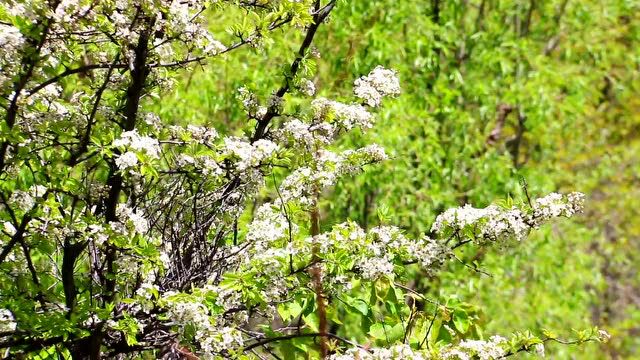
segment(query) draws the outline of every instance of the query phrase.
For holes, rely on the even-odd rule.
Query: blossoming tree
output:
[[[124,0],[106,1],[28,0],[4,2],[0,10],[0,223],[0,347],[5,357],[58,358],[253,358],[306,356],[339,359],[492,359],[532,350],[542,351],[544,341],[567,342],[548,332],[543,339],[524,332],[508,338],[470,339],[463,336],[473,323],[462,311],[426,298],[405,285],[407,268],[415,265],[434,273],[446,261],[461,261],[455,252],[464,246],[507,246],[525,240],[528,233],[555,217],[569,217],[580,211],[584,197],[579,193],[557,194],[479,209],[468,206],[448,210],[435,219],[430,236],[410,240],[397,226],[385,225],[365,231],[352,221],[321,227],[322,213],[318,202],[326,188],[387,158],[384,149],[374,144],[356,149],[342,149],[335,143],[343,134],[374,127],[376,108],[400,94],[400,82],[394,71],[379,66],[354,81],[353,96],[339,101],[315,96],[316,87],[311,79],[318,56],[312,40],[335,6],[337,1],[220,1]],[[146,108],[151,98],[171,90],[173,81],[185,71],[246,46],[264,49],[272,31],[292,25],[303,30],[302,44],[284,72],[281,86],[267,99],[261,99],[245,86],[237,90],[245,112],[246,131],[243,136],[219,133],[214,127],[169,125],[175,119],[161,119]],[[208,20],[234,9],[244,14],[231,29],[228,44],[208,30]],[[605,339],[607,334],[594,329],[580,333],[572,343]],[[350,332],[345,316],[358,319],[367,337]],[[436,333],[434,323],[439,323],[452,335],[444,342]],[[465,264],[472,271],[480,271],[475,264]]]

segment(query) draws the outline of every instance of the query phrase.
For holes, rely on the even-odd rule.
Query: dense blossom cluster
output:
[[[247,231],[246,240],[250,242],[255,243],[254,246],[261,247],[268,247],[268,244],[284,237],[289,226],[288,222],[284,215],[270,203],[265,203],[256,212],[254,219],[249,225]]]
[[[395,345],[388,348],[377,348],[367,349],[353,348],[342,354],[334,355],[329,358],[332,360],[385,360],[408,359],[429,360],[470,360],[474,359],[483,360],[493,360],[501,358],[508,353],[506,343],[508,340],[500,336],[492,336],[488,341],[480,340],[462,340],[458,345],[448,345],[436,351],[422,350],[416,350],[405,344]]]
[[[0,89],[4,87],[11,79],[10,74],[14,73],[18,66],[16,59],[20,50],[21,50],[25,40],[20,31],[16,27],[5,24],[0,24],[0,67],[3,71],[0,72]]]
[[[311,104],[316,118],[333,122],[337,125],[348,130],[355,128],[360,128],[367,129],[372,127],[373,123],[373,118],[370,112],[368,112],[366,108],[357,104],[345,104],[340,102],[329,100],[325,98],[317,98]]]
[[[557,193],[552,193],[540,199],[536,199],[533,208],[532,221],[536,224],[554,217],[564,216],[569,217],[582,210],[584,205],[585,195],[578,192],[574,192],[564,196]]]
[[[228,349],[240,349],[243,345],[243,339],[240,331],[231,327],[225,326],[218,326],[213,322],[208,309],[204,304],[198,302],[186,301],[181,301],[179,296],[173,293],[166,293],[164,300],[169,307],[167,315],[168,319],[175,325],[179,325],[183,329],[189,326],[193,326],[196,330],[194,338],[199,345],[201,352],[205,358],[214,358],[216,354],[228,354]],[[171,297],[176,297],[176,300],[172,300]]]
[[[484,360],[488,360],[499,359],[508,352],[505,349],[507,341],[506,338],[499,336],[492,336],[488,341],[480,340],[462,340],[459,344],[447,346],[441,350],[440,356],[444,359],[467,360],[475,359]]]
[[[315,95],[316,91],[316,89],[315,85],[312,80],[305,79],[301,82],[300,89],[300,90],[304,95],[311,96]]]
[[[145,234],[149,228],[147,220],[141,215],[137,213],[131,208],[124,204],[119,204],[117,210],[118,216],[123,224],[129,225],[130,224],[136,233],[141,234]]]
[[[5,309],[0,309],[0,333],[5,332],[10,332],[15,330],[16,328],[16,323],[12,313],[9,310]]]
[[[395,71],[383,68],[382,66],[378,66],[366,76],[361,77],[354,82],[354,94],[366,102],[370,107],[378,107],[383,97],[388,96],[396,96],[400,94],[400,85]]]
[[[327,150],[321,150],[314,154],[316,160],[315,169],[306,166],[298,168],[283,180],[279,192],[284,201],[295,201],[305,205],[313,204],[313,193],[319,191],[326,187],[334,185],[341,176],[354,175],[361,171],[364,165],[376,163],[388,159],[382,147],[374,144],[357,150],[347,150],[340,154],[337,154]]]
[[[145,154],[150,159],[156,159],[159,157],[160,149],[158,140],[147,136],[142,136],[138,134],[137,130],[126,131],[121,134],[120,137],[113,142],[113,146],[126,149],[124,153],[116,156],[115,163],[120,170],[126,170],[135,167],[138,163],[138,154]]]
[[[479,239],[495,241],[511,239],[522,240],[531,229],[554,217],[564,216],[569,217],[582,210],[584,199],[584,194],[574,192],[564,196],[557,193],[553,193],[543,198],[536,199],[531,209],[520,209],[515,207],[504,209],[495,205],[491,205],[485,208],[475,208],[467,204],[463,207],[450,209],[437,217],[432,227],[432,231],[442,234],[448,231],[455,233],[461,233],[464,229],[469,229],[479,235]]]
[[[278,148],[278,145],[269,140],[261,139],[253,143],[252,143],[239,139],[228,137],[224,139],[225,152],[238,160],[235,163],[237,171],[243,171],[251,167],[256,167],[264,160],[273,155]]]

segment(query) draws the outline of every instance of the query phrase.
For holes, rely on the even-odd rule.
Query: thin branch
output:
[[[322,23],[329,14],[333,8],[336,0],[333,0],[324,7],[316,11],[314,17],[313,22],[308,29],[305,37],[298,51],[297,57],[292,63],[288,74],[286,75],[284,84],[278,89],[274,95],[277,97],[282,97],[289,91],[292,79],[294,79],[300,67],[300,65],[305,56],[307,51],[311,45],[314,37],[318,29]],[[266,132],[266,130],[272,119],[278,114],[277,105],[268,108],[267,112],[258,122],[253,136],[251,140],[252,143],[260,139],[262,139]]]
[[[274,342],[293,339],[298,338],[310,337],[314,338],[324,336],[337,340],[354,347],[357,347],[368,352],[370,352],[366,347],[355,342],[346,339],[331,333],[322,334],[318,333],[303,333],[299,334],[292,334],[286,335],[263,339],[251,344],[245,346],[243,350],[246,352],[258,347]]]
[[[120,69],[126,68],[129,66],[125,64],[117,64],[114,63],[110,64],[94,64],[86,65],[75,68],[68,69],[61,73],[47,80],[31,89],[27,91],[27,98],[33,95],[47,86],[57,82],[63,78],[74,74],[81,73],[85,73],[93,70],[100,69],[109,69],[113,68]]]
[[[481,269],[476,266],[473,266],[467,263],[466,263],[461,259],[455,255],[452,256],[460,263],[466,267],[474,271],[482,274],[489,277],[494,277],[491,274]]]

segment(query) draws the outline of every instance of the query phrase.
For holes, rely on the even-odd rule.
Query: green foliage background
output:
[[[333,192],[324,194],[323,227],[351,218],[367,228],[383,222],[400,226],[412,235],[428,232],[435,215],[448,207],[469,203],[484,207],[496,198],[525,198],[520,179],[526,179],[528,191],[533,197],[552,191],[581,191],[587,193],[587,212],[576,220],[543,229],[516,248],[503,252],[465,253],[492,277],[473,271],[442,272],[436,279],[415,272],[412,286],[444,302],[456,299],[478,310],[478,326],[486,334],[507,334],[520,329],[550,329],[570,336],[571,330],[597,325],[611,332],[612,342],[574,347],[548,345],[547,353],[554,358],[637,358],[640,354],[640,278],[637,265],[640,258],[639,186],[640,154],[640,7],[638,1],[507,0],[401,1],[381,0],[373,1],[341,1],[314,42],[321,55],[314,80],[321,94],[348,95],[353,80],[379,64],[398,70],[404,95],[387,105],[373,130],[346,140],[357,145],[374,142],[384,146],[393,159],[357,178],[341,182]],[[161,118],[178,123],[210,124],[238,131],[247,127],[240,106],[234,98],[237,87],[247,85],[265,98],[281,83],[282,65],[289,62],[301,39],[301,31],[276,32],[265,42],[266,55],[243,48],[187,75],[171,95],[163,97],[155,106]],[[229,12],[226,18],[211,19],[211,29],[223,39],[237,13]],[[487,141],[499,118],[499,106],[513,107],[496,142]]]

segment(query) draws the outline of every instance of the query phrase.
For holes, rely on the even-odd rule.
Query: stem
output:
[[[319,329],[320,339],[319,343],[321,356],[323,359],[327,357],[328,353],[328,340],[327,336],[328,332],[328,326],[325,299],[322,283],[322,265],[319,263],[310,268],[310,272],[315,293],[316,293],[317,311],[319,322]],[[315,201],[311,211],[311,234],[314,239],[314,243],[312,251],[312,261],[315,262],[319,260],[319,244],[315,240],[319,233],[319,222],[320,216],[318,208],[319,192],[316,185],[315,194]]]

